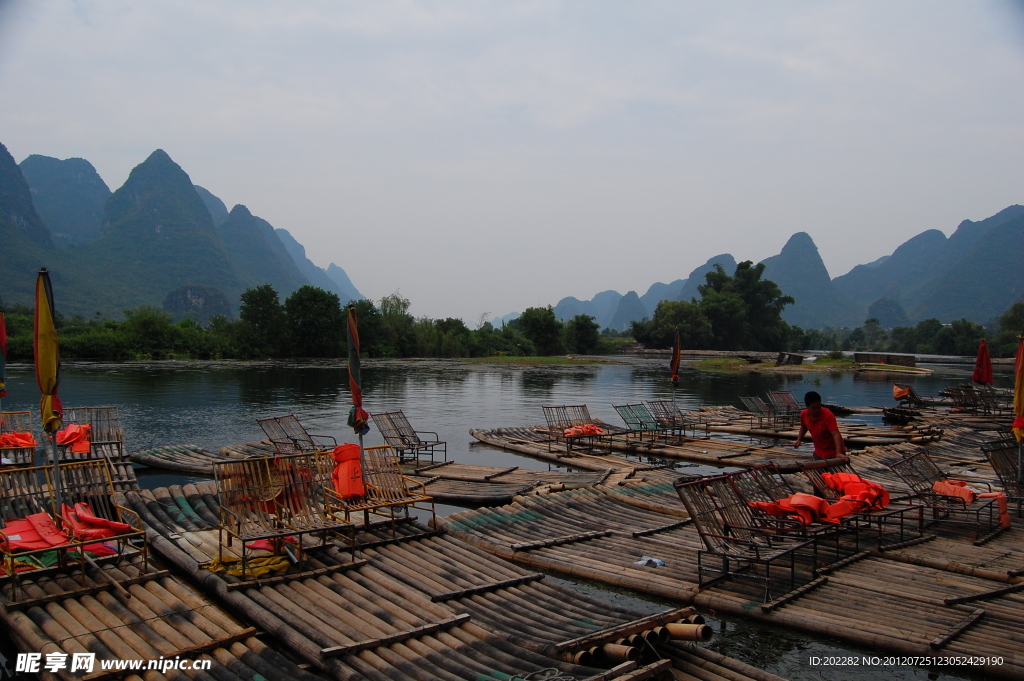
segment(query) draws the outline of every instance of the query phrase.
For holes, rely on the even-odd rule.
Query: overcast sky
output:
[[[0,2],[0,139],[19,162],[30,154],[87,158],[113,190],[156,148],[163,148],[199,183],[231,205],[238,203],[297,237],[315,263],[342,265],[362,292],[377,300],[396,289],[411,300],[414,315],[458,316],[473,325],[483,311],[498,315],[610,289],[643,293],[652,282],[675,280],[721,251],[756,261],[777,253],[792,233],[805,230],[814,238],[833,277],[890,252],[904,240],[930,227],[951,233],[962,219],[981,219],[1024,199],[1024,5],[1020,2],[524,2],[34,2]]]

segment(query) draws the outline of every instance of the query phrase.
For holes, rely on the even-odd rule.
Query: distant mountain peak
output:
[[[62,245],[77,245],[91,242],[99,238],[102,233],[104,204],[112,193],[90,162],[80,158],[60,159],[34,154],[23,160],[19,166],[31,190],[33,203],[40,217],[47,226],[55,242]]]

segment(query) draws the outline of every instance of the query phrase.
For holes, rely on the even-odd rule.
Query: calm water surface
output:
[[[157,363],[65,363],[59,393],[66,406],[117,405],[130,451],[168,444],[192,443],[209,449],[263,439],[255,419],[295,412],[311,433],[333,435],[339,442],[355,440],[345,421],[350,402],[344,362],[251,364],[225,363],[165,362]],[[364,406],[371,412],[403,409],[416,429],[436,431],[448,444],[448,457],[466,463],[548,470],[549,464],[473,442],[468,429],[543,423],[542,405],[587,403],[592,415],[615,424],[621,423],[612,405],[672,397],[665,360],[614,359],[605,364],[572,366],[511,366],[438,360],[364,361]],[[971,366],[938,367],[932,376],[857,374],[719,374],[683,369],[675,399],[684,410],[705,405],[741,405],[739,396],[764,394],[768,390],[790,390],[799,398],[808,390],[817,390],[827,402],[848,405],[893,405],[892,381],[912,383],[920,394],[933,394],[945,386],[969,380]],[[879,670],[811,668],[806,659],[812,655],[871,653],[819,638],[739,621],[717,619],[715,648],[790,679],[899,679],[954,678],[911,668]],[[8,365],[8,397],[3,400],[3,410],[37,410],[39,395],[30,365]],[[664,607],[664,602],[589,583],[558,579],[571,588],[650,613]],[[140,483],[148,488],[183,481],[183,477],[140,471]],[[1000,372],[995,386],[1012,388],[1012,375]],[[367,445],[384,444],[374,429],[366,438]],[[863,416],[856,420],[878,424],[878,417]],[[441,513],[458,509],[442,506]]]

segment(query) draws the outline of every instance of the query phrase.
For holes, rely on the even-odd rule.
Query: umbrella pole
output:
[[[58,452],[57,447],[57,435],[54,431],[50,436],[51,451],[52,459],[52,482],[54,490],[55,513],[60,515],[62,507],[62,487],[60,477]]]

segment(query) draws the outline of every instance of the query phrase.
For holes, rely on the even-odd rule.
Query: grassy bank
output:
[[[773,362],[753,362],[740,358],[718,358],[695,361],[684,365],[695,370],[728,373],[762,372],[767,373],[827,373],[841,371],[854,370],[861,365],[849,358],[836,359],[821,357],[816,362],[807,364],[775,366]]]

